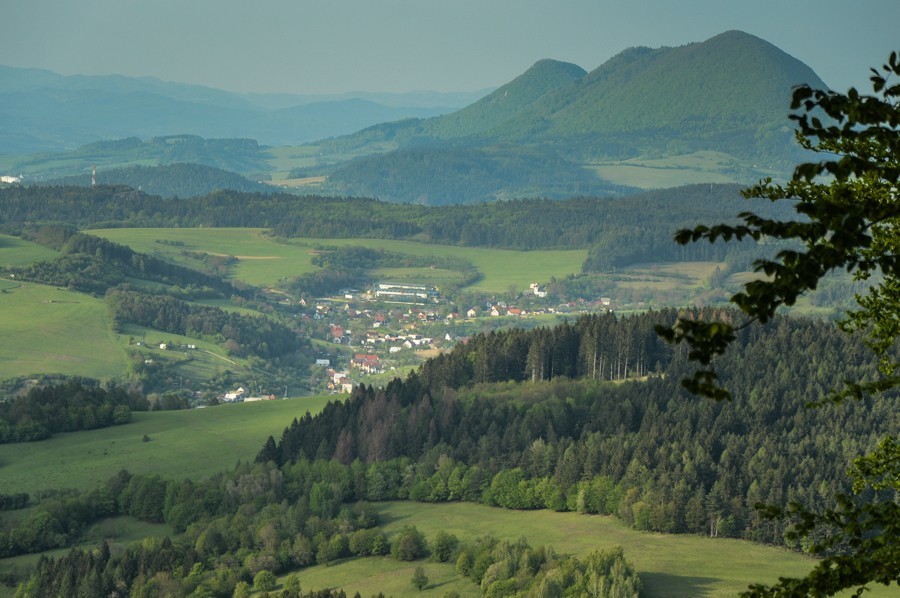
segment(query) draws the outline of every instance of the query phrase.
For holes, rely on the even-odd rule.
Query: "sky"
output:
[[[501,86],[544,57],[574,63],[590,71],[629,46],[678,46],[707,39],[728,30],[738,29],[760,37],[810,66],[828,86],[843,92],[852,85],[867,92],[869,68],[884,63],[892,50],[900,50],[900,0],[519,0],[145,0],[4,0],[0,64],[47,69],[62,74],[147,76],[239,92],[316,94],[349,92],[472,91]]]

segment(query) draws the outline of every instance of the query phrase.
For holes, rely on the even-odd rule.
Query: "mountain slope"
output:
[[[430,119],[424,122],[421,130],[428,135],[445,139],[461,138],[484,133],[501,126],[508,120],[515,118],[541,100],[547,93],[563,90],[569,90],[573,84],[587,73],[582,68],[573,64],[545,59],[536,63],[520,76],[499,88],[492,93],[467,107],[451,114]]]
[[[327,142],[326,146],[332,151],[347,151],[373,143],[383,144],[388,143],[398,146],[412,145],[427,140],[432,146],[435,141],[458,140],[483,135],[487,132],[498,127],[530,107],[550,92],[567,89],[587,73],[582,68],[574,64],[546,59],[537,62],[520,76],[466,107],[452,113],[427,119],[408,119],[401,121],[384,123],[345,137]]]
[[[624,51],[582,79],[575,94],[551,94],[517,117],[521,121],[544,119],[547,125],[542,138],[564,138],[587,135],[616,137],[635,136],[634,147],[639,150],[650,140],[696,145],[690,150],[709,149],[750,157],[780,156],[782,146],[791,143],[790,128],[787,117],[792,87],[804,83],[820,88],[827,87],[810,68],[763,40],[739,31],[729,31],[704,42],[676,48],[635,48]],[[494,133],[523,140],[513,124]]]
[[[488,96],[459,111],[426,120],[409,120],[381,125],[323,144],[331,153],[405,151],[397,160],[413,165],[408,154],[417,148],[459,144],[488,150],[495,156],[504,147],[516,152],[526,145],[568,162],[573,167],[608,166],[629,159],[628,169],[648,166],[634,161],[654,159],[656,169],[677,169],[686,172],[684,183],[726,180],[745,183],[767,175],[783,175],[801,157],[788,116],[792,87],[805,83],[817,88],[827,87],[809,67],[764,40],[740,31],[728,31],[705,41],[674,48],[629,48],[589,73],[571,64],[545,60]],[[668,158],[714,152],[720,165],[695,166],[697,179],[691,179],[691,165],[663,163]],[[421,179],[429,174],[421,169],[398,172],[388,167],[394,159],[390,153],[381,158],[392,179]],[[346,167],[332,171],[345,192],[357,192],[347,185]],[[510,190],[532,185],[515,184],[495,191],[493,197],[508,196]],[[417,199],[386,191],[383,197],[406,202]],[[594,172],[587,172],[594,185],[604,185]],[[632,175],[620,184],[634,184]],[[551,189],[536,191],[553,197]]]

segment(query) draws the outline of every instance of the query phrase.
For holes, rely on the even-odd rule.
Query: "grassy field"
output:
[[[129,345],[131,351],[138,353],[144,358],[163,363],[167,366],[168,376],[176,381],[173,389],[179,387],[192,388],[195,382],[212,378],[229,369],[233,372],[248,368],[247,359],[227,355],[223,349],[216,344],[181,335],[164,332],[132,324],[125,324],[119,337],[125,345],[133,339],[133,343]],[[184,351],[176,349],[161,350],[158,346],[162,343],[174,347],[194,344],[196,349]]]
[[[526,289],[531,282],[546,282],[552,276],[561,278],[571,273],[579,272],[582,264],[587,257],[587,250],[543,251],[523,251],[425,244],[410,241],[375,239],[291,239],[289,243],[301,246],[320,244],[343,246],[356,245],[416,256],[459,258],[473,263],[483,278],[467,289],[484,292],[504,292],[514,285],[519,291]]]
[[[303,397],[293,399],[217,406],[213,408],[168,412],[134,413],[131,424],[90,431],[60,434],[41,442],[0,445],[0,486],[6,493],[23,492],[34,493],[42,489],[61,488],[90,488],[124,468],[134,473],[155,473],[174,479],[199,478],[232,468],[239,461],[252,461],[270,434],[278,438],[291,421],[307,412],[318,413],[330,397]],[[144,435],[149,436],[150,442],[142,442]]]
[[[220,346],[193,338],[126,324],[118,334],[111,329],[106,306],[103,300],[84,294],[50,286],[0,279],[0,339],[0,378],[47,374],[75,375],[96,378],[122,375],[128,363],[128,350],[142,353],[143,357],[172,365],[171,376],[182,377],[187,381],[209,379],[227,368],[235,370],[247,367],[246,360],[228,357]],[[197,350],[184,354],[179,351],[162,351],[157,348],[162,342],[178,345],[196,344]]]
[[[4,340],[0,345],[0,377],[12,377],[43,373],[54,373],[85,376],[97,378],[120,374],[125,368],[126,354],[119,338],[111,329],[107,316],[107,310],[103,301],[84,294],[33,283],[14,283],[5,279],[0,286],[0,309],[0,335]]]
[[[415,525],[430,540],[439,529],[456,534],[464,543],[483,535],[491,535],[512,541],[524,536],[532,546],[551,545],[558,552],[578,555],[618,545],[623,547],[627,558],[636,568],[644,584],[646,596],[684,597],[707,596],[734,596],[753,582],[775,582],[779,575],[795,576],[805,574],[814,563],[810,558],[783,550],[730,539],[711,539],[688,535],[666,535],[636,532],[614,518],[542,511],[525,512],[497,509],[468,503],[426,504],[407,502],[393,502],[381,504],[381,512],[390,536],[407,525]],[[300,572],[304,589],[344,588],[349,594],[358,591],[365,596],[377,591],[396,596],[412,594],[410,579],[417,563],[401,563],[387,558],[351,560],[327,567],[316,567]],[[474,584],[457,576],[451,565],[427,563],[425,569],[431,583],[422,596],[440,596],[454,589],[463,596],[477,596],[481,594]]]
[[[544,511],[522,512],[465,503],[433,504],[406,502],[388,502],[379,504],[383,524],[390,538],[407,525],[416,525],[430,540],[439,529],[454,533],[465,543],[485,534],[513,541],[524,536],[533,545],[549,545],[561,553],[584,555],[593,550],[621,545],[642,578],[647,596],[733,596],[752,582],[773,582],[779,575],[802,576],[814,562],[796,553],[734,540],[635,532],[613,518]],[[199,478],[232,468],[237,461],[251,461],[269,434],[277,436],[293,417],[322,409],[328,397],[229,405],[200,410],[135,414],[132,424],[99,430],[60,435],[43,442],[0,446],[0,486],[8,492],[35,492],[48,488],[87,488],[125,468],[137,473],[151,472],[172,478]],[[430,582],[423,596],[441,596],[452,590],[463,596],[479,596],[479,590],[469,581],[458,576],[451,565],[432,563],[402,563],[388,558],[349,559],[329,566],[306,569],[300,572],[304,590],[337,587],[367,595],[379,590],[397,597],[413,593],[409,580],[416,565],[424,564]],[[123,517],[102,522],[88,535],[92,539],[109,538],[120,544],[170,532],[165,526],[147,526]],[[0,572],[29,567],[37,556],[0,561]],[[891,593],[876,590],[872,596],[887,596]]]
[[[290,171],[294,168],[303,167],[310,167],[318,164],[319,150],[318,146],[283,146],[281,147],[273,147],[266,150],[266,153],[269,157],[268,162],[274,172],[271,173],[273,182],[286,180]]]
[[[408,241],[373,239],[295,239],[276,241],[265,236],[263,229],[243,229],[114,229],[92,230],[88,232],[131,247],[138,251],[169,256],[177,260],[185,260],[180,254],[185,250],[235,256],[239,260],[233,271],[234,278],[256,285],[269,286],[281,280],[317,270],[310,262],[318,247],[354,245],[423,257],[453,257],[469,261],[482,273],[482,279],[469,288],[476,291],[504,292],[514,285],[518,290],[527,289],[531,282],[546,282],[552,276],[559,278],[579,272],[588,250],[522,252],[518,251],[425,244]],[[395,278],[414,279],[423,269],[404,269],[390,268],[385,274]],[[452,280],[454,275],[445,271],[430,271],[433,277],[440,280]],[[156,241],[175,242],[179,245],[164,244]]]
[[[27,265],[35,261],[52,259],[58,255],[58,252],[44,246],[12,236],[0,234],[0,266],[5,267],[15,267]]]
[[[660,159],[646,158],[637,158],[616,162],[589,164],[588,166],[603,178],[615,183],[645,189],[667,188],[700,183],[747,183],[762,177],[767,174],[750,164],[740,161],[727,154],[711,151],[699,151],[694,153]],[[759,175],[749,177],[746,173],[752,171]]]
[[[181,255],[184,251],[233,256],[239,260],[232,270],[234,278],[256,285],[273,285],[282,278],[296,276],[318,269],[310,263],[312,256],[307,248],[301,248],[276,242],[264,235],[264,229],[110,229],[85,231],[131,247],[140,252],[162,256],[189,266],[194,265],[192,260]]]

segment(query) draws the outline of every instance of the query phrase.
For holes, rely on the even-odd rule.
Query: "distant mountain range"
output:
[[[562,198],[583,195],[621,195],[644,189],[695,183],[749,183],[767,175],[782,179],[802,157],[788,115],[792,88],[799,84],[827,87],[809,67],[765,41],[741,31],[728,31],[706,41],[673,48],[628,48],[589,73],[575,64],[543,59],[506,84],[479,98],[476,94],[360,94],[319,99],[311,96],[237,94],[201,87],[122,77],[65,77],[41,70],[0,68],[0,154],[91,144],[64,154],[45,153],[6,161],[6,169],[40,181],[83,172],[92,164],[111,168],[192,162],[240,173],[255,180],[288,178],[304,192],[373,197],[390,201],[440,205],[532,197]],[[307,146],[280,152],[264,146],[297,145],[306,140]],[[111,140],[129,136],[126,144]]]
[[[157,79],[117,76],[64,76],[44,70],[0,66],[0,153],[5,155],[64,151],[97,141],[136,136],[143,138],[183,134],[214,138],[233,137],[255,139],[263,145],[294,145],[318,139],[351,133],[377,123],[411,117],[428,117],[452,111],[473,101],[487,92],[458,93],[414,92],[407,94],[335,94],[324,96],[280,94],[240,94],[199,86],[165,82]]]

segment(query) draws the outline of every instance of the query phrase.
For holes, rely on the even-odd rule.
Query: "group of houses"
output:
[[[350,393],[354,386],[348,372],[344,371],[338,371],[332,368],[327,369],[328,376],[327,389],[332,392],[339,393]]]

